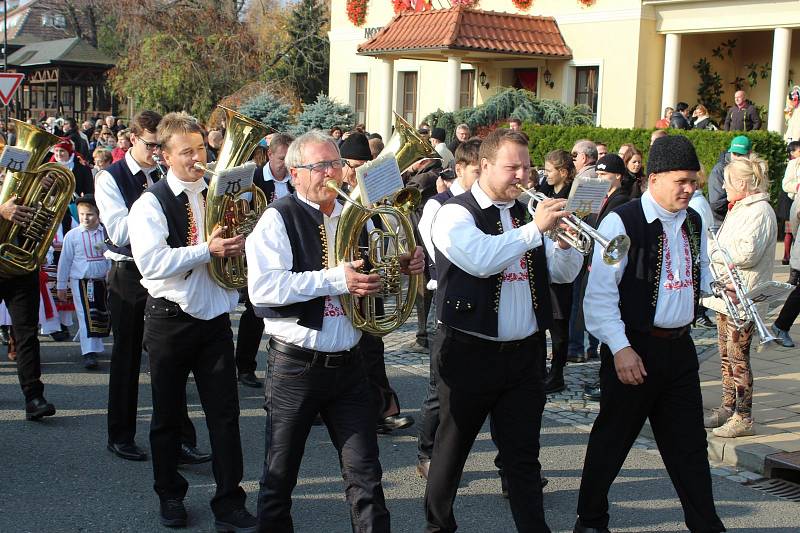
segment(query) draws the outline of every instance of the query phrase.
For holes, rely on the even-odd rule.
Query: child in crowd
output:
[[[80,226],[69,231],[65,236],[58,264],[57,285],[59,299],[65,299],[68,283],[71,288],[75,303],[75,309],[78,317],[80,342],[85,368],[92,369],[97,368],[97,356],[104,351],[102,339],[110,334],[110,317],[106,303],[106,276],[110,268],[110,261],[103,256],[106,249],[102,228],[100,226],[99,211],[92,195],[86,195],[76,200]]]

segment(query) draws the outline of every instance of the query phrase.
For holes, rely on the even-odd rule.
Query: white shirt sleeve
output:
[[[251,302],[259,306],[281,306],[310,300],[317,297],[329,295],[339,295],[348,293],[343,264],[334,268],[302,272],[292,272],[293,255],[282,216],[276,209],[267,209],[257,224],[253,232],[247,237],[245,246],[248,266],[248,291]]]
[[[75,232],[68,232],[64,237],[62,244],[62,248],[57,268],[57,277],[56,290],[67,290],[74,253],[74,244],[73,244]]]
[[[556,242],[545,236],[544,242],[547,261],[550,278],[550,282],[556,284],[571,283],[578,275],[583,265],[584,256],[572,247],[565,249],[561,249]]]
[[[435,251],[431,236],[431,231],[434,219],[438,210],[441,208],[442,204],[433,199],[429,199],[424,206],[422,215],[418,223],[418,230],[421,237],[427,254],[431,262],[435,262]]]
[[[128,210],[121,192],[110,173],[105,171],[99,171],[95,179],[95,199],[100,213],[100,217],[107,230],[110,239],[116,246],[124,246],[129,243],[128,226]]]
[[[616,354],[619,350],[631,345],[625,333],[625,325],[622,320],[619,305],[619,293],[618,286],[620,282],[628,260],[627,255],[616,265],[608,265],[602,258],[603,247],[595,245],[583,305],[586,329],[594,336],[609,347],[612,354]],[[617,235],[626,234],[624,225],[621,219],[617,214],[612,212],[602,220],[598,232],[604,235]]]
[[[181,274],[188,274],[192,270],[209,263],[211,257],[207,243],[203,242],[192,246],[173,248],[166,242],[169,234],[166,218],[158,201],[154,194],[143,194],[133,205],[128,216],[130,242],[135,262],[143,277],[150,280],[166,279]]]
[[[499,235],[485,234],[477,227],[471,214],[462,206],[455,204],[447,204],[437,211],[435,223],[432,228],[432,241],[438,250],[454,264],[469,274],[481,278],[485,278],[501,272],[528,250],[542,245],[542,235],[533,221]]]

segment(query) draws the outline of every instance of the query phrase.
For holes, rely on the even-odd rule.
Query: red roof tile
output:
[[[358,53],[364,55],[378,55],[394,52],[432,50],[468,50],[518,55],[546,56],[567,59],[572,57],[571,51],[564,41],[555,19],[551,17],[532,16],[476,10],[457,6],[449,9],[402,13],[397,15],[373,37],[358,47]]]

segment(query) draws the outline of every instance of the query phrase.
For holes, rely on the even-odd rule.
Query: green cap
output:
[[[749,138],[743,134],[732,139],[728,152],[737,154],[742,155],[748,155],[751,150],[751,142]]]

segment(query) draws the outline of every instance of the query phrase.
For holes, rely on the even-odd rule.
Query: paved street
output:
[[[43,339],[45,395],[59,408],[57,416],[41,423],[25,422],[14,365],[4,359],[0,364],[0,514],[0,532],[63,532],[167,531],[158,524],[156,496],[152,491],[151,464],[126,462],[112,457],[105,449],[105,416],[108,360],[103,361],[99,372],[88,373],[79,364],[79,349],[75,344],[57,343]],[[542,464],[550,482],[545,491],[547,518],[554,531],[571,531],[592,409],[570,409],[568,400],[548,403],[542,438]],[[677,499],[651,441],[640,440],[612,491],[612,528],[616,531],[680,531],[685,529]],[[345,533],[350,529],[336,457],[324,428],[313,428],[306,449],[306,455],[295,495],[294,515],[297,532]],[[741,484],[754,475],[715,465],[714,487],[719,511],[730,531],[795,532],[800,524],[800,506]],[[455,513],[464,532],[514,532],[507,502],[499,496],[499,482],[493,465],[494,449],[486,427],[467,466]],[[422,497],[425,485],[414,473],[415,426],[380,440],[385,487],[395,532],[420,532],[423,527]],[[416,416],[425,390],[427,356],[407,353],[400,347],[413,337],[410,324],[386,339],[389,375],[400,396],[404,413]],[[249,507],[253,510],[263,454],[263,415],[260,392],[241,388],[241,428],[245,461],[245,482]],[[208,501],[213,491],[213,479],[208,464],[184,469],[191,486],[186,501],[190,516],[190,531],[210,531],[213,523]],[[138,443],[147,446],[150,398],[148,375],[142,373]],[[196,390],[189,385],[190,412],[197,422],[201,448],[209,449]],[[571,389],[577,393],[579,373],[588,373],[596,363],[572,366]],[[259,374],[263,370],[264,353],[259,355]]]

